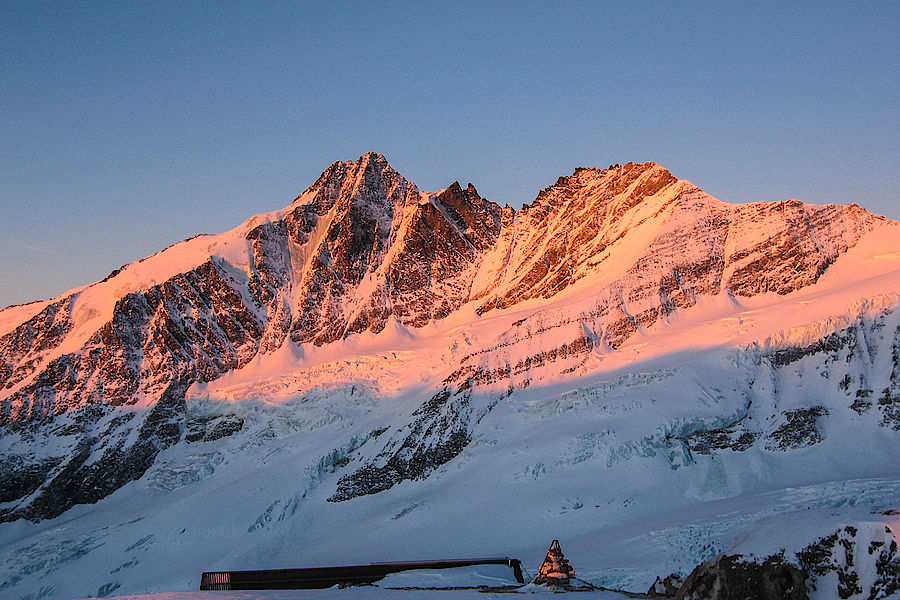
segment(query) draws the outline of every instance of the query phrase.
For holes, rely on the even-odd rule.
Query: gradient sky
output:
[[[646,3],[441,2],[401,3],[64,2],[6,1],[0,11],[0,306],[55,296],[196,233],[227,231],[252,215],[285,207],[333,161],[354,159],[370,149],[383,153],[395,168],[425,191],[471,181],[487,199],[517,207],[576,167],[653,160],[726,202],[796,199],[817,203],[857,203],[874,212],[900,219],[900,17],[896,2]]]

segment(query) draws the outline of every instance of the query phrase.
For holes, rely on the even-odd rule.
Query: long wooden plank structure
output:
[[[373,583],[392,573],[417,569],[444,569],[489,564],[503,564],[513,569],[515,579],[520,583],[524,583],[520,560],[508,557],[491,558],[437,560],[371,563],[366,565],[265,570],[204,572],[201,577],[200,590],[249,590],[272,589],[318,589],[331,587],[335,585],[359,585]]]

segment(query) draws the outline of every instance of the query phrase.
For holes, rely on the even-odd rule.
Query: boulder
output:
[[[761,563],[753,562],[740,555],[720,555],[699,565],[687,578],[675,596],[679,600],[808,600],[804,573],[797,567],[784,561],[781,556],[770,556]]]

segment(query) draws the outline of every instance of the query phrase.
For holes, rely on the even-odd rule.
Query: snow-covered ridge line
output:
[[[895,242],[898,225],[852,206],[817,206],[794,202],[727,205],[652,163],[579,170],[544,190],[533,203],[516,212],[481,198],[474,187],[455,185],[424,195],[378,155],[370,152],[354,162],[336,162],[288,208],[252,218],[229,233],[186,240],[73,294],[17,313],[23,319],[0,337],[0,423],[7,438],[23,445],[0,500],[0,520],[53,518],[76,503],[93,502],[142,477],[172,448],[231,437],[252,423],[240,415],[194,418],[189,407],[200,399],[231,401],[237,413],[246,399],[312,413],[333,394],[346,402],[325,417],[302,421],[304,428],[346,428],[351,438],[329,439],[328,451],[353,446],[322,499],[339,504],[438,477],[478,448],[494,418],[512,403],[576,394],[560,414],[578,411],[583,394],[639,393],[660,384],[654,373],[676,373],[689,357],[706,357],[747,347],[767,355],[798,345],[813,346],[818,339],[890,311],[900,296],[900,252]],[[701,400],[692,412],[656,422],[650,430],[627,422],[635,414],[659,407],[657,396],[611,403],[604,398],[589,401],[605,419],[623,420],[618,429],[602,426],[571,448],[596,444],[582,455],[604,459],[609,467],[662,452],[669,467],[696,465],[691,448],[713,442],[695,439],[703,429],[728,451],[755,443],[775,445],[786,435],[750,426],[749,384],[720,395],[709,384],[689,384]],[[825,419],[818,404],[775,410],[769,416],[789,430],[796,419]],[[51,457],[29,450],[27,430],[66,449]],[[602,383],[643,369],[650,374],[646,387]],[[552,470],[553,466],[516,466],[519,479]],[[870,407],[870,417],[891,422],[891,409]],[[861,400],[883,389],[856,381]],[[512,411],[516,419],[548,413],[536,403],[533,413]],[[738,361],[737,369],[763,368],[752,361]]]
[[[587,339],[616,348],[636,333],[677,310],[692,307],[698,294],[716,293],[725,288],[747,295],[772,289],[782,294],[816,281],[831,263],[879,219],[851,207],[813,207],[795,202],[727,207],[654,164],[616,166],[603,170],[582,168],[543,191],[534,203],[501,219],[499,206],[483,201],[472,187],[451,186],[422,203],[420,193],[391,168],[380,154],[369,153],[355,162],[335,163],[287,209],[252,218],[226,235],[195,237],[128,266],[101,282],[82,289],[62,311],[36,315],[0,339],[0,376],[7,385],[0,395],[0,418],[13,419],[69,409],[80,404],[70,397],[74,388],[82,389],[99,365],[80,366],[74,380],[49,381],[57,400],[48,404],[36,376],[69,366],[89,348],[119,346],[143,362],[127,367],[140,380],[131,392],[116,393],[114,403],[128,402],[127,393],[151,399],[161,393],[176,368],[192,380],[214,378],[260,354],[269,354],[286,343],[326,344],[365,330],[380,332],[391,317],[416,328],[475,308],[478,314],[580,294],[598,298],[587,312],[592,323]],[[125,341],[115,313],[139,303],[148,331]],[[240,348],[229,359],[197,350],[211,345]],[[102,358],[101,363],[129,364],[125,356]],[[212,285],[199,282],[200,273],[215,274]],[[81,392],[81,396],[102,402],[103,394]],[[778,219],[756,219],[775,211]],[[53,337],[41,334],[50,325]]]

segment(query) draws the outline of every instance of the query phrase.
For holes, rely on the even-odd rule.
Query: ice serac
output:
[[[185,410],[185,390],[241,370],[291,346],[324,349],[360,333],[378,334],[391,324],[414,331],[455,317],[478,342],[463,334],[441,358],[422,358],[428,377],[401,422],[376,426],[382,432],[341,476],[330,499],[338,501],[381,492],[402,481],[425,479],[468,447],[482,419],[505,397],[542,381],[581,372],[592,355],[612,351],[704,297],[784,295],[813,286],[833,262],[884,220],[855,206],[815,206],[794,201],[729,206],[653,163],[616,165],[606,169],[580,168],[547,188],[519,211],[482,199],[473,185],[454,184],[434,194],[420,191],[374,152],[355,161],[335,162],[286,209],[252,218],[232,231],[216,236],[197,236],[120,269],[102,281],[16,313],[22,319],[0,319],[0,421],[7,439],[23,440],[0,474],[3,496],[0,519],[52,517],[76,503],[93,502],[143,474],[159,454],[175,444],[241,431],[240,419],[226,419],[194,431]],[[59,441],[40,451],[29,445],[48,436]],[[72,492],[75,480],[107,483]],[[349,381],[345,372],[328,385]],[[478,324],[496,318],[489,331]]]

